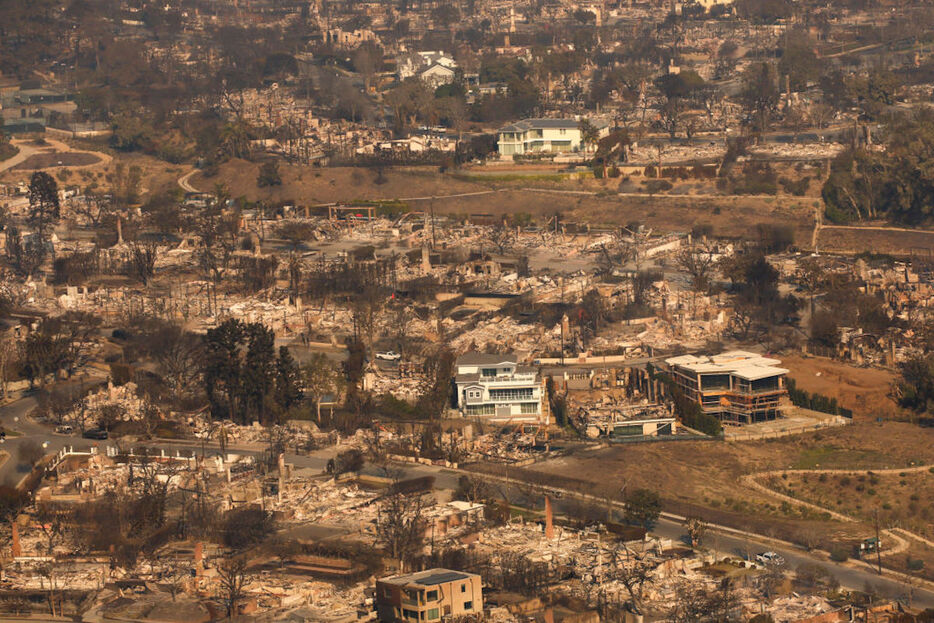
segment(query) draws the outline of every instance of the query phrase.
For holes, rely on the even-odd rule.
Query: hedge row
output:
[[[812,410],[835,415],[840,415],[847,418],[852,418],[853,414],[852,410],[844,408],[838,404],[837,400],[820,394],[812,394],[806,391],[798,389],[793,379],[786,377],[786,384],[791,402],[796,406]]]

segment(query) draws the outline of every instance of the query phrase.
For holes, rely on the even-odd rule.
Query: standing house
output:
[[[455,79],[455,72],[453,68],[443,65],[439,63],[435,63],[422,71],[418,74],[421,79],[432,88],[437,89],[439,86],[452,83]]]
[[[573,119],[527,119],[502,127],[498,133],[498,151],[501,156],[507,156],[546,152],[551,153],[574,152],[589,149],[593,146],[584,146],[578,121]],[[607,134],[607,128],[603,126],[600,130],[600,136]]]
[[[467,615],[482,615],[483,611],[481,576],[475,574],[436,568],[414,573],[388,577],[376,581],[376,600],[378,620],[382,623],[429,622]]]
[[[774,419],[778,416],[783,400],[787,395],[785,376],[789,371],[778,366],[782,361],[743,351],[731,351],[717,355],[709,356],[682,355],[665,360],[673,380],[689,399],[698,402],[706,413],[728,422],[750,423]]]
[[[458,358],[455,364],[456,372],[454,381],[456,389],[455,397],[456,405],[466,417],[480,417],[495,422],[539,422],[544,416],[542,406],[543,384],[540,376],[533,367],[519,365],[515,355],[492,355],[477,353],[468,353]]]

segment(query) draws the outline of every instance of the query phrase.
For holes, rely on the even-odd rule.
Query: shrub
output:
[[[263,187],[280,186],[282,182],[279,172],[278,163],[275,161],[270,161],[261,165],[257,179],[257,186],[262,188]]]
[[[797,181],[788,179],[783,177],[779,179],[779,182],[787,193],[797,196],[804,196],[809,188],[811,178],[806,176]]]
[[[830,552],[830,558],[835,562],[846,562],[849,558],[849,554],[846,548],[842,546],[834,546]]]
[[[273,526],[270,515],[264,509],[254,508],[243,508],[229,512],[224,523],[223,540],[226,546],[236,549],[242,549],[262,541],[271,533]]]
[[[651,195],[661,192],[671,190],[672,185],[669,181],[661,179],[653,179],[645,182],[646,192]]]

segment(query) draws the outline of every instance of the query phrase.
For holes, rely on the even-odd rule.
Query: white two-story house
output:
[[[498,151],[501,156],[544,152],[557,153],[591,151],[596,145],[583,145],[579,121],[572,119],[526,119],[501,128],[498,132]],[[598,137],[604,137],[608,132],[608,126],[601,124],[597,126]]]
[[[476,353],[468,353],[458,358],[455,365],[456,405],[465,417],[478,417],[494,422],[540,422],[546,417],[543,411],[543,384],[537,371],[532,367],[519,365],[514,355],[491,355]]]

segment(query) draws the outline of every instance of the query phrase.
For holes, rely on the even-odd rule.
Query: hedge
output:
[[[852,410],[844,408],[838,404],[837,400],[820,394],[811,394],[806,391],[798,389],[793,379],[786,377],[786,384],[791,402],[796,406],[812,410],[835,415],[840,415],[847,418],[852,418],[853,414]]]

